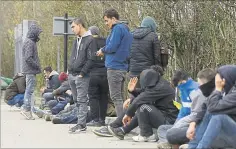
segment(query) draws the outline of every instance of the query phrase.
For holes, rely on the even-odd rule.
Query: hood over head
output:
[[[221,77],[225,79],[226,82],[224,88],[225,93],[227,94],[234,85],[236,82],[236,65],[226,65],[222,66],[217,69],[217,73],[219,73]]]
[[[160,73],[159,73],[152,69],[146,69],[145,71],[144,69],[140,75],[140,84],[142,89],[144,89],[148,87],[153,87],[159,82],[160,78]]]
[[[35,24],[33,24],[30,26],[27,34],[27,38],[28,38],[36,42],[38,42],[40,40],[39,35],[42,31],[42,30],[38,25],[34,23]]]
[[[141,27],[145,27],[150,28],[152,32],[156,32],[157,27],[157,23],[156,23],[155,19],[149,16],[146,17],[142,20]]]
[[[87,29],[90,30],[92,35],[99,35],[100,33],[100,31],[98,27],[96,26],[92,26]]]

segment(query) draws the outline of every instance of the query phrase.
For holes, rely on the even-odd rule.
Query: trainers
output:
[[[157,146],[158,149],[172,149],[174,147],[172,145],[166,142],[162,142],[164,143],[158,143]]]
[[[142,136],[140,135],[132,137],[132,139],[136,142],[156,142],[156,139],[154,134],[148,137]]]
[[[101,128],[96,130],[93,130],[93,133],[99,136],[104,137],[113,137],[113,136],[108,130],[107,126],[105,126]]]
[[[123,127],[115,128],[114,128],[110,126],[108,126],[108,131],[114,136],[120,139],[120,140],[124,140],[125,133],[124,132],[122,128]]]
[[[61,119],[57,117],[53,117],[52,119],[52,123],[55,124],[62,124],[62,123]]]
[[[76,124],[76,125],[72,127],[69,129],[69,133],[75,133],[77,130],[79,132],[86,131],[87,127],[85,126],[79,125],[81,124]]]
[[[39,117],[39,118],[43,118],[43,117],[45,113],[41,110],[39,109],[35,110],[37,109],[33,110],[33,113]]]
[[[179,149],[188,149],[188,144],[184,144],[180,146],[179,145]]]
[[[45,121],[51,121],[51,115],[53,114],[45,114],[44,117]]]
[[[22,111],[20,113],[28,120],[35,120],[33,116],[32,115],[31,111],[20,110]]]
[[[104,125],[106,124],[99,121],[95,121],[93,120],[91,121],[85,125],[93,127],[97,127],[106,126]]]

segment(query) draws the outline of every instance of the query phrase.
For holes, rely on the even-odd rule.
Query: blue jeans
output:
[[[42,95],[43,97],[43,99],[41,101],[41,105],[44,106],[45,106],[48,101],[53,100],[55,99],[53,94],[51,93],[53,92],[47,92]]]
[[[33,104],[33,100],[32,96],[36,85],[36,75],[34,74],[26,74],[26,87],[24,99],[24,103],[23,107],[25,111],[31,111],[32,105],[30,104]]]
[[[12,106],[18,104],[19,108],[20,107],[23,105],[24,99],[24,94],[17,94],[17,95],[12,98],[13,99],[8,100],[7,104]]]
[[[197,126],[196,131],[196,135],[194,139],[195,140],[190,141],[189,144],[189,148],[208,148],[212,147],[217,148],[236,147],[236,141],[235,143],[236,137],[236,122],[231,118],[227,115],[220,115],[222,114],[213,115],[208,113],[207,112],[199,126]]]

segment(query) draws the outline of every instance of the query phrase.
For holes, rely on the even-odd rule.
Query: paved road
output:
[[[22,115],[20,115],[19,111],[10,111],[10,107],[1,102],[1,148],[61,148],[155,148],[157,143],[136,143],[132,141],[129,135],[125,140],[121,141],[114,137],[110,138],[103,138],[95,135],[90,131],[95,128],[89,128],[86,133],[74,134],[69,134],[68,131],[69,125],[55,125],[50,122],[46,122],[44,119],[40,119],[36,118],[35,120],[31,121],[25,120]]]

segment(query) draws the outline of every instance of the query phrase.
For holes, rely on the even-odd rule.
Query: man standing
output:
[[[124,24],[119,22],[119,15],[117,11],[115,9],[111,8],[106,11],[105,10],[104,17],[103,17],[106,24],[111,31],[110,35],[107,38],[105,47],[99,50],[97,53],[98,56],[103,56],[105,53],[105,65],[107,68],[107,75],[110,93],[111,98],[114,103],[117,116],[120,116],[123,112],[123,88],[125,80],[125,78],[128,68],[128,59],[133,38],[131,33],[129,31],[128,27]]]
[[[32,106],[31,105],[32,99],[32,95],[34,91],[36,84],[36,74],[42,73],[41,72],[41,68],[39,59],[38,54],[36,42],[40,41],[39,40],[39,35],[42,31],[40,27],[36,24],[32,24],[29,29],[28,34],[27,32],[27,37],[24,42],[22,49],[22,57],[23,63],[22,61],[23,68],[23,72],[26,76],[26,87],[24,99],[24,104],[21,113],[26,119],[30,120],[34,120],[31,110]]]
[[[75,126],[70,128],[68,132],[74,132],[78,130],[81,131],[85,131],[86,129],[86,119],[88,111],[88,96],[87,98],[90,77],[89,79],[89,70],[91,55],[91,49],[93,38],[91,32],[86,30],[84,21],[80,18],[77,18],[72,21],[71,26],[73,32],[77,35],[77,39],[75,40],[74,40],[68,69],[69,75],[69,82],[76,105],[78,108],[78,122]]]

